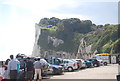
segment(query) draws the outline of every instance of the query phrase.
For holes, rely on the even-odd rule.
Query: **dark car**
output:
[[[100,62],[96,59],[87,59],[91,62],[92,62],[94,67],[99,67],[100,66]]]
[[[63,74],[64,69],[63,68],[62,66],[54,65],[52,65],[53,71],[52,75],[53,74]]]
[[[86,64],[87,68],[92,67],[93,67],[93,63],[92,62],[88,60],[84,60]]]

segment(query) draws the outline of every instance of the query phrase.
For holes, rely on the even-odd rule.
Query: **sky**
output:
[[[120,0],[0,0],[0,60],[6,60],[11,54],[15,55],[19,53],[22,53],[27,55],[31,55],[32,53],[34,43],[35,39],[35,23],[39,23],[40,19],[47,17],[47,18],[54,17],[62,19],[69,18],[78,18],[81,20],[90,20],[95,24],[100,25],[108,24],[117,24],[118,22],[118,1]]]

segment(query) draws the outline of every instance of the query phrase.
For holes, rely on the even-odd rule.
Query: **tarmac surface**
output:
[[[50,77],[50,79],[116,79],[116,75],[118,74],[118,64],[108,64],[110,65],[97,67],[92,68],[88,68],[80,70],[73,72],[66,72],[62,75],[55,75]]]

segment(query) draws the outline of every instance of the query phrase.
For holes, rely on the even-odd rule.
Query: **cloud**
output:
[[[89,15],[85,14],[83,14],[77,10],[81,7],[83,7],[87,4],[85,2],[92,2],[100,1],[100,2],[104,1],[108,2],[112,1],[114,2],[119,0],[116,0],[80,0],[3,0],[0,4],[4,5],[6,8],[6,5],[10,5],[8,7],[9,10],[3,8],[1,10],[2,15],[1,14],[0,16],[3,16],[1,15],[5,16],[1,18],[4,18],[7,14],[7,18],[4,19],[3,25],[1,22],[0,27],[0,48],[3,48],[1,49],[0,50],[0,54],[4,54],[3,55],[2,57],[7,58],[12,52],[12,54],[23,53],[28,54],[28,55],[32,53],[32,50],[35,38],[35,23],[38,23],[41,18],[48,17],[55,17],[63,19],[66,18],[73,18],[71,17],[79,18],[83,20],[86,19],[90,19]],[[2,12],[3,9],[5,12]],[[8,11],[10,12],[8,13],[7,13]],[[4,13],[5,15],[3,15]]]
[[[89,4],[85,2],[117,2],[120,0],[9,0],[5,2],[3,3],[6,4],[11,5],[13,6],[22,8],[32,11],[30,12],[34,14],[34,18],[36,18],[36,22],[37,22],[41,19],[39,18],[47,17],[51,17],[55,16],[54,17],[65,18],[74,17],[78,17],[78,15],[80,19],[86,19],[84,18],[91,19],[88,15],[87,17],[87,13],[91,13],[89,12],[85,13],[87,12],[83,10],[87,7],[87,4]],[[93,6],[91,7],[94,9],[96,9]],[[85,12],[80,12],[82,10]],[[94,13],[95,12],[91,11],[92,12]],[[79,9],[81,10],[78,10]],[[85,14],[82,14],[83,13]]]
[[[41,16],[41,18],[46,16],[47,17],[48,16],[49,17],[52,13],[54,17],[55,16],[57,15],[57,17],[59,17],[58,14],[61,15],[58,13],[52,12],[54,10],[61,10],[61,7],[65,8],[63,7],[73,8],[77,7],[81,5],[83,5],[83,3],[80,3],[78,2],[79,0],[74,1],[76,0],[9,0],[11,1],[7,1],[2,4],[5,4],[17,7],[23,8],[31,11],[31,13],[33,13],[37,19],[39,17],[40,18]],[[61,17],[62,15],[65,19],[65,16],[68,17],[66,16],[71,16],[71,14],[69,15],[70,14],[66,14],[63,16],[62,14]],[[74,15],[73,13],[72,15]]]

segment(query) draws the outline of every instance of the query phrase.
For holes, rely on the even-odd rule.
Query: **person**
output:
[[[12,81],[16,81],[17,80],[17,76],[18,72],[17,74],[18,69],[18,65],[20,65],[20,62],[17,60],[15,60],[13,55],[10,55],[10,59],[11,59],[8,63],[8,71],[10,76],[10,80]]]
[[[32,61],[30,61],[30,57],[27,57],[26,64],[26,77],[27,81],[32,81],[33,78],[34,66]]]
[[[37,61],[34,62],[34,66],[35,70],[34,79],[36,81],[37,79],[38,76],[38,80],[41,81],[42,77],[41,76],[41,68],[42,66],[40,62],[40,58],[38,58]]]
[[[3,64],[4,68],[4,72],[3,75],[4,79],[10,79],[10,77],[8,71],[7,72],[8,67],[8,63],[10,60],[11,59],[7,59],[5,62],[4,66]]]
[[[0,81],[3,81],[3,78],[0,74]]]

